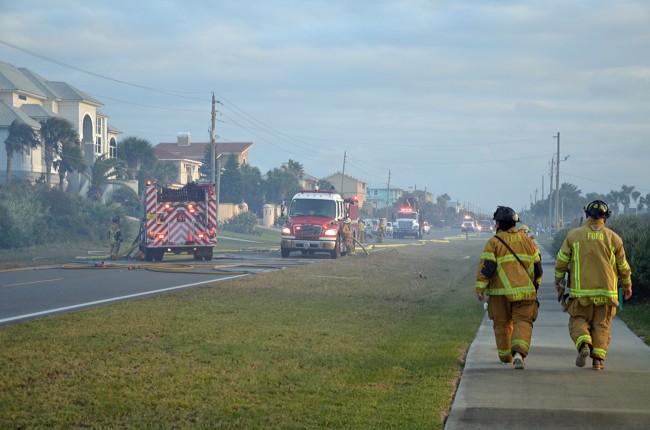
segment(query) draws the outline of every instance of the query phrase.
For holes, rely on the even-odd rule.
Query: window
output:
[[[116,143],[115,139],[111,139],[109,145],[109,157],[112,158],[117,158],[117,154]]]
[[[373,195],[376,196],[378,195],[378,190],[373,190]]]
[[[95,150],[96,154],[101,154],[102,152],[102,140],[104,124],[105,119],[103,118],[98,116],[96,119],[96,143]]]
[[[24,95],[20,95],[18,96],[19,100],[21,100],[26,101],[27,99],[28,98]]]

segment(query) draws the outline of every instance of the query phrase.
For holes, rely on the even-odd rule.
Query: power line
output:
[[[178,91],[162,89],[136,84],[104,75],[94,72],[86,70],[81,68],[46,56],[29,50],[8,42],[0,39],[0,44],[4,45],[46,61],[83,73],[103,79],[130,86],[146,90],[183,98],[205,101],[204,99],[200,98],[186,96],[182,94],[193,94],[204,93],[203,91],[197,92]]]

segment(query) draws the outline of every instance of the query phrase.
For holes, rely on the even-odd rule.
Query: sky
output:
[[[99,100],[111,126],[121,130],[120,138],[136,136],[155,144],[176,141],[178,133],[189,132],[193,142],[210,141],[212,93],[217,98],[216,142],[253,142],[249,162],[263,173],[291,159],[300,162],[307,174],[320,178],[342,171],[377,188],[425,189],[436,197],[443,194],[477,212],[491,213],[498,204],[521,210],[548,195],[552,161],[560,144],[560,183],[574,183],[582,193],[606,193],[631,185],[645,197],[650,191],[650,3],[645,0],[580,1],[386,0],[181,0],[98,1],[58,0],[0,0],[0,60],[27,68],[50,80],[67,82]]]

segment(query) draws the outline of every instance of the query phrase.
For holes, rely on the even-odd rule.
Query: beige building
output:
[[[363,208],[366,203],[366,193],[367,183],[361,180],[340,172],[337,172],[322,179],[324,179],[331,183],[335,188],[344,198],[348,198],[356,196],[358,199],[359,208]]]
[[[189,133],[179,133],[177,142],[169,143],[160,143],[153,148],[158,159],[162,161],[170,161],[176,164],[178,169],[178,184],[185,184],[199,179],[199,167],[203,165],[206,151],[210,148],[210,142],[191,142]],[[221,142],[216,143],[215,154],[222,167],[225,165],[227,158],[231,155],[236,155],[240,166],[249,163],[249,151],[253,144],[252,142]]]
[[[105,154],[109,157],[116,157],[118,130],[109,126],[109,116],[98,109],[104,105],[89,95],[67,83],[50,81],[26,68],[19,68],[4,62],[0,62],[0,142],[4,142],[8,135],[8,128],[14,120],[21,121],[36,130],[40,130],[40,122],[50,117],[58,117],[68,120],[78,130],[85,162],[88,173],[97,158]],[[22,153],[15,153],[12,160],[12,178],[39,179],[45,172],[42,148],[36,148]],[[84,194],[90,185],[87,176],[68,173],[68,190]],[[0,152],[0,182],[6,181],[7,154],[4,150]],[[58,184],[57,170],[53,168],[51,177],[52,185]]]

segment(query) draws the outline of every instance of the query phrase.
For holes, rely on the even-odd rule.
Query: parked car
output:
[[[495,226],[494,221],[486,219],[487,220],[484,220],[480,221],[479,225],[481,233],[482,232],[494,232],[495,230]]]

